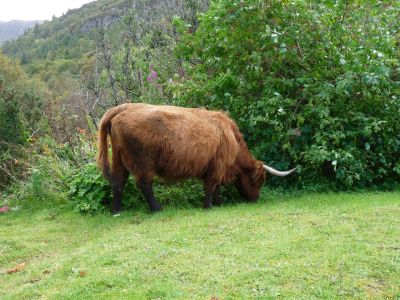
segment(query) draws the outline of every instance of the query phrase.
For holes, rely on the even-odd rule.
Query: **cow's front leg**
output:
[[[204,184],[204,191],[205,197],[203,207],[206,209],[210,209],[212,206],[212,202],[214,191],[216,190],[217,184],[210,182],[205,181]]]
[[[213,196],[213,205],[217,206],[221,206],[222,204],[222,200],[220,196],[220,185],[217,185],[214,191]]]
[[[148,181],[140,180],[137,181],[138,187],[139,187],[148,203],[149,207],[152,212],[157,212],[162,210],[162,206],[158,203],[154,196],[152,186],[152,180]]]

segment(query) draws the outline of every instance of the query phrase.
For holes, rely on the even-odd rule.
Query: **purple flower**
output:
[[[153,72],[152,70],[147,78],[147,81],[151,81],[157,78],[158,76],[157,71],[156,73],[153,69]]]
[[[157,78],[158,76],[157,72],[154,69],[154,67],[151,63],[150,68],[150,73],[147,78],[147,82],[148,80],[149,82]]]

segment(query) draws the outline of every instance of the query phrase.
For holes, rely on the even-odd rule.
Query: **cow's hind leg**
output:
[[[122,192],[123,192],[126,181],[128,178],[129,174],[127,170],[122,171],[112,178],[112,190],[113,194],[112,207],[112,211],[114,214],[120,212],[122,209]]]
[[[205,181],[204,184],[204,193],[205,195],[203,207],[207,209],[211,208],[212,206],[212,201],[214,193],[217,188],[217,184],[210,182]]]
[[[155,198],[153,192],[152,183],[152,179],[148,180],[136,178],[136,180],[138,187],[139,187],[148,203],[149,207],[152,212],[157,212],[162,210],[162,207]]]
[[[122,209],[122,195],[125,184],[129,176],[129,172],[128,171],[123,164],[119,155],[115,154],[112,158],[112,169],[110,183],[111,183],[113,196],[111,208],[114,214],[120,212]],[[115,147],[113,144],[113,150]]]

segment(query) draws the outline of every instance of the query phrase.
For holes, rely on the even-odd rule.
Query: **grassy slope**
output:
[[[400,193],[378,193],[374,194],[336,194],[289,197],[284,200],[261,201],[257,204],[243,204],[205,211],[199,209],[183,210],[169,208],[161,213],[152,215],[141,212],[126,212],[117,218],[105,215],[83,216],[67,212],[42,211],[33,213],[17,212],[0,216],[0,267],[3,271],[0,275],[0,299],[40,298],[78,299],[93,298],[135,299],[148,298],[190,298],[209,299],[213,296],[223,299],[230,298],[265,298],[277,296],[303,298],[393,298],[400,297]],[[4,270],[22,262],[26,262],[26,269],[8,276]],[[85,272],[84,276],[79,276],[79,271]]]

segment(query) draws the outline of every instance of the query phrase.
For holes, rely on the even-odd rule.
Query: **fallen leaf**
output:
[[[83,271],[79,271],[79,276],[82,277],[86,276],[87,274],[87,272]]]
[[[49,270],[45,270],[44,269],[43,274],[49,274],[51,272]]]
[[[26,264],[27,263],[21,263],[19,264],[15,267],[11,269],[9,269],[7,270],[7,274],[10,274],[15,273],[25,268]]]

